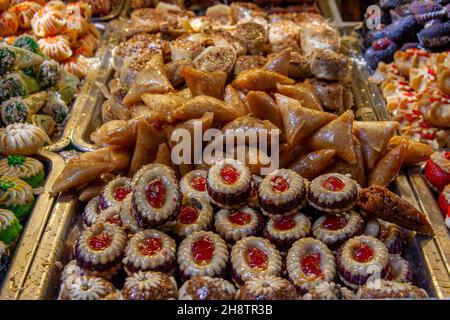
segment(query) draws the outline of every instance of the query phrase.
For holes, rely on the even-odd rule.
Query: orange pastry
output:
[[[59,35],[60,36],[51,36],[38,40],[39,48],[42,52],[50,58],[59,62],[61,62],[67,59],[72,56],[72,51],[70,47],[70,44],[67,38]]]
[[[274,100],[266,92],[260,91],[250,91],[247,95],[247,100],[250,113],[254,116],[262,120],[269,120],[275,125],[282,130],[283,128],[283,121],[278,107]]]
[[[222,71],[208,72],[201,71],[191,67],[183,67],[180,73],[185,80],[190,90],[194,96],[205,95],[221,99],[223,98],[227,77],[226,73]]]
[[[287,77],[288,76],[291,57],[291,50],[292,49],[288,48],[270,57],[266,64],[264,65],[262,69],[279,73],[280,74]]]
[[[335,153],[335,149],[324,149],[320,150],[317,150],[302,156],[291,164],[289,168],[308,180],[310,180],[318,176],[323,173],[326,168],[331,164],[334,158]]]
[[[323,111],[320,101],[319,97],[315,93],[314,89],[309,82],[305,81],[305,82],[292,85],[285,85],[277,84],[277,89],[279,93],[285,96],[298,100],[302,106],[307,108],[316,110]]]
[[[401,136],[393,136],[389,141],[387,149],[390,150],[402,144],[408,144],[408,150],[407,150],[404,162],[406,164],[412,164],[421,162],[426,160],[430,157],[433,152],[433,148],[429,145],[411,140]]]
[[[294,84],[295,81],[287,77],[275,72],[261,69],[252,69],[240,73],[234,81],[235,85],[240,88],[244,90],[251,91],[261,91],[272,92],[276,91],[276,84]]]
[[[61,66],[68,72],[74,75],[79,79],[83,79],[87,75],[90,66],[88,62],[84,57],[80,56],[75,56],[67,59],[61,62]]]
[[[39,11],[42,7],[40,4],[33,2],[29,1],[25,1],[25,2],[18,3],[11,7],[10,11],[14,12],[18,19],[19,25],[20,28],[26,30],[31,28],[31,21],[35,13]]]
[[[60,11],[50,7],[44,7],[35,14],[31,21],[31,26],[35,35],[39,37],[45,37],[54,36],[58,35],[66,24],[63,13]]]
[[[406,157],[408,149],[408,144],[403,143],[392,149],[385,154],[378,162],[370,174],[368,182],[369,186],[375,185],[382,186],[386,186],[390,184],[396,177],[400,171]]]
[[[244,116],[248,114],[249,112],[249,108],[247,104],[242,100],[237,90],[231,85],[227,85],[225,88],[224,101],[226,104],[234,108],[235,109],[238,116]]]
[[[0,36],[3,37],[14,35],[15,35],[18,30],[19,26],[19,21],[17,17],[13,12],[9,11],[5,11],[0,13]]]

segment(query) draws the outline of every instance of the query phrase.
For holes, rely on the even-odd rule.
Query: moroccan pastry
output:
[[[238,209],[223,209],[215,214],[215,222],[214,222],[216,231],[223,239],[230,243],[233,243],[243,238],[250,236],[258,236],[264,227],[264,220],[260,214],[255,210],[249,207],[243,207]]]
[[[243,286],[241,286],[236,295],[236,300],[297,300],[298,297],[295,286],[287,280],[280,277],[270,275],[259,278],[249,280],[245,282]]]
[[[450,184],[450,151],[441,151],[443,152],[436,151],[431,155],[429,160],[427,160],[425,167],[424,173],[427,180],[432,186],[438,190],[442,190],[446,185]]]
[[[404,259],[398,254],[389,254],[389,264],[388,271],[386,275],[386,280],[393,281],[403,282],[407,283],[411,283],[413,279],[413,275],[412,270],[408,261]]]
[[[22,123],[9,125],[5,128],[0,129],[0,153],[7,155],[20,155],[29,156],[37,153],[45,144],[50,142],[50,140],[46,133],[40,128],[30,124]]]
[[[0,209],[0,241],[7,245],[13,244],[18,238],[21,232],[22,228],[17,218],[14,213],[8,210],[4,209]]]
[[[0,242],[0,280],[4,278],[3,277],[7,269],[10,259],[10,254],[8,246],[1,241]]]
[[[18,30],[19,26],[19,22],[17,16],[11,11],[5,11],[0,13],[0,36],[3,37],[15,35]]]
[[[205,72],[223,71],[229,74],[232,72],[235,62],[236,58],[236,54],[234,49],[230,47],[226,46],[210,46],[201,52],[193,61],[193,63],[196,68]]]
[[[74,251],[75,257],[77,261],[77,265],[84,269],[88,274],[96,276],[101,276],[106,278],[110,278],[120,270],[122,256],[126,245],[127,237],[125,231],[115,224],[105,223],[107,224],[97,224],[90,227],[83,231],[75,244]]]
[[[4,101],[14,97],[23,96],[28,96],[35,93],[39,92],[39,86],[35,78],[33,78],[27,75],[22,71],[16,71],[8,74],[0,78],[0,100]]]
[[[135,233],[130,239],[125,249],[123,262],[126,272],[130,275],[136,272],[143,271],[150,271],[171,272],[175,265],[176,249],[175,241],[164,233],[160,231],[152,229],[148,229]]]
[[[101,211],[99,204],[99,196],[92,198],[87,204],[82,214],[82,217],[83,225],[85,228],[89,227],[94,224],[96,222]]]
[[[363,286],[374,273],[384,277],[388,269],[389,255],[387,248],[380,240],[369,236],[357,236],[349,240],[336,251],[336,262],[339,273],[339,277],[343,283],[352,288],[356,289],[360,286]]]
[[[235,35],[240,44],[246,48],[246,52],[251,55],[259,55],[263,53],[263,47],[267,40],[267,33],[263,26],[257,23],[253,22],[248,22],[246,23],[240,23],[236,25],[236,30]]]
[[[132,209],[132,202],[133,194],[130,193],[122,202],[120,208],[120,219],[124,228],[129,230],[131,233],[135,233],[139,231],[140,229],[139,225],[137,222]]]
[[[314,50],[309,58],[311,67],[311,71],[312,75],[319,79],[323,80],[334,81],[348,81],[350,74],[349,64],[345,56],[335,52],[331,50],[323,49],[317,49],[319,50]]]
[[[288,252],[286,259],[286,266],[288,277],[295,286],[303,293],[307,291],[318,284],[323,281],[332,281],[336,274],[335,258],[327,246],[318,240],[311,238],[304,238],[295,242]]]
[[[267,58],[263,56],[257,55],[242,55],[238,57],[237,56],[236,62],[234,66],[234,75],[235,77],[242,72],[248,70],[256,68],[260,68],[264,66],[267,61]]]
[[[293,243],[302,238],[306,237],[310,234],[311,230],[311,223],[308,217],[301,213],[297,213],[291,216],[275,217],[269,219],[266,226],[264,230],[263,236],[276,246],[279,251],[286,252],[290,248]]]
[[[305,300],[350,300],[354,299],[354,294],[351,290],[346,287],[342,287],[334,282],[329,282],[323,281],[316,286],[309,289],[307,293],[303,295],[302,299]]]
[[[64,288],[60,295],[59,299],[62,300],[116,300],[121,298],[120,292],[108,281],[102,278],[88,275],[81,276],[76,276],[72,277],[66,281]]]
[[[50,136],[56,131],[57,127],[56,123],[52,117],[48,115],[36,114],[38,115],[33,115],[31,118],[31,123],[36,126],[43,130],[48,136]]]
[[[356,295],[356,299],[400,299],[404,298],[409,299],[423,299],[429,297],[425,290],[419,288],[408,283],[404,283],[393,281],[381,280],[381,285],[379,285],[378,281],[371,281],[366,284],[359,289]]]
[[[125,279],[125,283],[122,292],[123,298],[126,300],[176,300],[178,297],[178,291],[176,282],[174,278],[169,276],[165,273],[148,271],[149,272],[144,272],[140,271],[140,272],[135,273]]]
[[[352,210],[346,212],[336,213],[329,213],[317,219],[314,223],[312,228],[314,237],[327,245],[331,250],[335,250],[339,247],[346,241],[351,238],[362,233],[364,228],[364,222],[360,215]]]
[[[450,184],[444,188],[442,192],[439,196],[438,200],[438,204],[444,217],[445,219],[445,217],[450,210],[449,211],[450,205]]]
[[[206,189],[206,183],[207,171],[201,170],[193,170],[183,176],[180,181],[180,189],[183,195],[198,198],[203,198],[207,200],[210,199]]]
[[[3,208],[13,212],[20,221],[25,220],[30,214],[35,201],[32,188],[27,183],[16,177],[1,176],[0,179],[0,208]]]
[[[71,281],[73,284],[73,278],[76,277],[85,276],[89,274],[86,274],[88,273],[78,266],[76,260],[71,260],[70,262],[66,264],[66,265],[62,271],[60,279],[61,283],[60,289],[59,291],[58,300],[59,300],[62,294],[66,292],[66,286],[69,285],[70,287]]]
[[[90,66],[87,60],[82,56],[74,56],[68,58],[61,62],[61,64],[62,68],[66,70],[68,72],[74,75],[79,79],[83,79],[87,75]]]
[[[194,276],[183,284],[179,289],[179,293],[178,300],[233,300],[236,294],[236,290],[232,283],[224,279],[220,278],[214,278],[207,276]]]
[[[335,152],[333,149],[323,149],[321,150],[317,150],[302,156],[289,165],[289,169],[294,171],[301,176],[306,179],[313,179],[323,173],[326,168],[332,163],[334,158]]]
[[[35,35],[42,38],[50,36],[55,36],[59,34],[62,30],[65,25],[65,21],[63,13],[60,11],[56,10],[46,7],[44,7],[35,14],[31,21],[31,26]]]
[[[239,287],[243,285],[246,281],[256,278],[254,277],[273,276],[280,276],[282,265],[281,255],[273,244],[271,244],[269,240],[251,236],[239,240],[233,247],[231,252],[232,276],[233,282]]]
[[[55,86],[61,78],[61,72],[59,63],[55,61],[51,60],[46,60],[39,66],[38,75],[39,84],[41,88],[49,88]]]
[[[31,28],[31,21],[35,13],[39,11],[42,7],[39,3],[34,2],[30,1],[26,1],[24,2],[18,3],[11,7],[10,9],[17,17],[19,24],[19,28],[24,29],[26,30]]]
[[[100,210],[104,210],[110,207],[116,206],[122,202],[127,196],[131,191],[131,179],[124,177],[118,177],[107,184],[103,189],[99,196],[99,206]]]
[[[392,61],[392,58],[398,47],[395,42],[394,42],[388,38],[382,38],[375,41],[372,45],[366,52],[364,55],[365,60],[366,60],[369,67],[375,70],[380,62],[385,62],[387,63]]]
[[[434,19],[441,19],[445,17],[447,13],[444,7],[439,4],[435,2],[429,2],[423,3],[418,1],[414,1],[408,6],[409,11],[414,17],[418,23],[424,24],[428,21]]]
[[[202,198],[188,197],[184,197],[182,206],[175,225],[173,231],[176,233],[178,237],[183,238],[196,231],[205,230],[209,230],[212,224],[213,218],[213,209],[208,201]]]
[[[256,91],[275,92],[277,89],[277,84],[292,85],[296,82],[294,80],[275,72],[261,69],[249,69],[251,70],[244,71],[237,75],[234,82],[240,89],[251,91]]]
[[[88,3],[80,1],[76,2],[71,2],[66,5],[66,12],[71,15],[79,13],[84,19],[89,20],[91,19],[92,15],[92,7]]]
[[[406,158],[408,148],[408,144],[401,144],[396,147],[388,151],[377,163],[373,169],[369,176],[368,183],[369,186],[373,185],[386,186],[388,185],[397,177]]]
[[[187,280],[194,276],[224,277],[225,275],[229,255],[226,243],[222,238],[213,232],[205,231],[197,231],[187,236],[181,243],[178,248],[177,259],[182,279]]]
[[[307,188],[305,181],[303,178],[293,171],[288,169],[279,169],[266,176],[260,184],[258,189],[259,193],[258,199],[260,207],[261,207],[265,215],[291,215],[304,205],[306,196]]]
[[[372,186],[367,189],[362,189],[360,192],[360,196],[357,205],[360,209],[370,217],[375,217],[398,225],[410,230],[418,232],[427,235],[433,235],[434,233],[432,228],[425,215],[419,211],[410,203],[383,187],[377,186]]]
[[[244,165],[232,159],[227,159],[215,164],[208,170],[206,188],[210,197],[212,202],[222,208],[230,208],[242,206],[246,203],[251,195],[252,187],[252,176],[248,168]]]
[[[326,212],[343,212],[352,208],[358,199],[358,186],[356,182],[344,175],[336,173],[329,173],[318,177],[311,182],[309,187],[308,200],[309,204],[318,210]]]
[[[1,119],[4,125],[8,125],[16,123],[20,123],[29,122],[32,116],[42,108],[45,104],[47,98],[47,94],[45,93],[37,93],[30,96],[26,98],[16,97],[11,98],[1,104]]]
[[[181,193],[179,190],[178,183],[170,172],[159,167],[155,167],[144,171],[136,173],[135,178],[137,177],[133,195],[133,207],[134,214],[139,225],[144,228],[148,228],[165,224],[166,222],[174,220],[178,216],[181,205]]]
[[[114,2],[110,0],[82,0],[84,1],[90,5],[92,9],[92,14],[97,16],[98,15],[103,16],[101,15],[106,15],[110,13],[114,4]]]
[[[110,207],[100,212],[100,213],[94,223],[95,224],[102,223],[102,224],[106,223],[115,224],[121,227],[123,227],[123,223],[121,218],[120,211],[121,209],[119,204],[118,206]]]
[[[72,50],[71,50],[69,41],[65,37],[58,35],[59,36],[54,36],[43,38],[38,41],[39,47],[42,52],[50,58],[55,60],[61,62],[69,58],[72,54]]]
[[[11,155],[6,158],[0,160],[0,176],[17,177],[29,184],[32,188],[36,188],[42,185],[44,181],[45,177],[44,166],[39,160],[32,158],[19,155]]]

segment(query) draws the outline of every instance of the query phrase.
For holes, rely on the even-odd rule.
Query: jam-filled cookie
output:
[[[122,222],[123,227],[127,230],[132,233],[136,233],[137,232],[141,229],[133,213],[132,206],[133,195],[131,192],[122,202],[120,206],[120,218]]]
[[[92,198],[87,204],[82,214],[82,217],[83,225],[86,229],[87,228],[94,224],[95,224],[99,215],[101,211],[99,207],[99,196]]]
[[[287,251],[291,246],[294,242],[309,235],[311,231],[311,223],[308,217],[302,213],[298,213],[292,216],[273,217],[269,220],[264,231],[264,237],[271,241],[279,250],[283,251]]]
[[[101,212],[100,213],[97,218],[95,222],[96,223],[108,223],[115,224],[123,228],[123,224],[120,213],[120,206],[114,206],[106,209]]]
[[[134,214],[139,225],[143,228],[150,228],[162,225],[175,219],[178,215],[180,210],[182,197],[176,179],[168,172],[158,167],[155,167],[141,173],[138,170],[139,177],[136,182],[136,186],[133,193],[133,206]]]
[[[336,251],[336,260],[341,281],[348,286],[355,289],[365,284],[371,275],[378,273],[382,277],[386,275],[389,259],[389,254],[385,245],[378,239],[368,236],[358,236],[349,240]]]
[[[336,274],[336,268],[334,256],[327,246],[318,240],[311,238],[304,238],[295,242],[288,252],[286,260],[286,265],[288,277],[297,288],[303,293],[323,281],[332,281]]]
[[[169,276],[165,273],[148,271],[149,272],[138,272],[131,275],[130,277],[126,278],[124,286],[122,290],[122,295],[125,300],[176,300],[178,297],[178,291],[176,282],[174,278]]]
[[[187,280],[194,276],[200,276],[223,277],[225,276],[226,269],[229,255],[227,246],[224,240],[218,235],[212,232],[204,231],[199,231],[192,233],[183,240],[179,247],[177,258],[182,279]]]
[[[308,195],[308,201],[311,206],[320,211],[329,212],[341,212],[346,211],[352,208],[358,199],[358,186],[355,181],[344,175],[336,173],[330,173],[318,177],[311,182]]]
[[[116,300],[121,299],[121,295],[119,291],[108,281],[102,278],[93,276],[86,275],[84,276],[75,276],[70,278],[66,283],[66,285],[60,295],[59,299],[62,300]]]
[[[380,280],[380,282],[376,281],[371,281],[367,282],[364,286],[360,287],[356,295],[356,299],[421,299],[429,297],[425,290],[419,288],[408,283],[403,283],[394,281]]]
[[[266,176],[258,187],[259,195],[258,200],[264,214],[271,215],[289,215],[294,213],[304,204],[306,195],[306,184],[304,179],[294,171],[287,169],[279,169]]]
[[[119,177],[109,182],[103,189],[99,196],[99,209],[104,210],[110,207],[120,204],[127,196],[131,191],[131,179],[124,177]]]
[[[183,195],[191,197],[199,198],[203,198],[209,201],[209,196],[206,187],[207,171],[203,170],[193,170],[183,176],[180,181],[180,188]]]
[[[120,269],[123,252],[126,246],[127,236],[124,230],[114,224],[105,223],[107,224],[97,224],[90,227],[83,231],[75,244],[74,252],[77,264],[91,275],[109,278],[116,274]]]
[[[183,238],[195,231],[206,230],[210,229],[212,223],[213,217],[213,210],[210,203],[203,198],[188,197],[183,199],[183,203],[175,225],[172,229],[179,238]]]
[[[216,213],[215,218],[215,228],[217,233],[228,242],[233,243],[245,237],[259,235],[264,227],[264,220],[260,214],[255,210],[249,207],[244,207],[239,209],[223,209]]]
[[[316,286],[312,287],[307,293],[303,295],[302,299],[305,300],[350,300],[354,299],[354,292],[349,289],[345,287],[341,287],[341,286],[333,282],[327,282],[323,281]]]
[[[386,280],[402,282],[412,282],[413,276],[412,270],[408,261],[404,259],[398,254],[389,254],[389,262],[388,271],[385,278]]]
[[[123,262],[126,272],[130,275],[136,272],[143,271],[154,271],[167,272],[172,271],[175,265],[176,253],[176,244],[174,240],[164,233],[158,230],[148,229],[139,232],[133,235],[129,240],[125,250]]]
[[[287,280],[280,277],[270,275],[259,278],[252,279],[245,282],[243,286],[240,287],[236,296],[236,300],[298,300],[298,295],[295,286]]]
[[[331,250],[335,250],[347,240],[362,233],[364,228],[364,222],[360,215],[352,210],[346,212],[336,213],[330,213],[322,216],[315,221],[312,228],[314,237],[327,245]]]
[[[215,278],[207,276],[195,276],[190,279],[183,284],[179,290],[179,300],[233,300],[236,294],[236,290],[233,284],[226,280],[221,278]]]
[[[207,182],[206,187],[212,202],[222,208],[232,208],[239,207],[247,203],[252,193],[252,175],[248,168],[244,165],[232,159],[226,159],[213,165],[209,170],[207,176]]]
[[[238,286],[242,285],[247,281],[259,277],[267,276],[271,275],[275,276],[279,276],[282,270],[282,261],[281,256],[275,246],[266,239],[258,237],[247,237],[236,242],[231,251],[232,275],[233,282]]]

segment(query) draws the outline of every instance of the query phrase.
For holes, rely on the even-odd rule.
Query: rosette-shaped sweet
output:
[[[183,203],[175,225],[173,230],[179,238],[183,238],[196,231],[207,230],[211,227],[213,219],[213,210],[209,202],[202,198],[187,197],[183,199]]]
[[[19,26],[19,22],[17,16],[11,11],[5,11],[0,13],[0,36],[3,37],[14,35],[18,30]]]
[[[65,283],[64,289],[61,293],[59,299],[62,300],[116,300],[121,298],[120,292],[114,287],[112,283],[102,278],[86,275],[78,276],[70,277]]]
[[[118,205],[124,200],[131,191],[131,179],[124,177],[119,177],[112,180],[106,184],[99,196],[99,208],[102,210]]]
[[[8,210],[4,209],[0,209],[0,241],[7,245],[11,245],[16,241],[20,234],[22,227],[14,213]]]
[[[271,243],[275,244],[278,249],[285,252],[290,248],[293,243],[302,238],[306,237],[310,234],[311,230],[311,223],[308,217],[301,213],[296,214],[291,216],[275,217],[268,220],[266,227],[263,234],[265,238],[271,241]]]
[[[10,9],[16,16],[18,20],[19,26],[21,29],[25,29],[26,30],[31,28],[31,21],[36,12],[43,8],[40,4],[32,1],[26,1],[24,2],[18,3],[11,7]]]
[[[82,56],[74,56],[62,61],[61,66],[68,72],[74,75],[79,79],[83,79],[87,75],[90,66],[88,61]]]
[[[298,295],[295,286],[287,280],[280,277],[274,276],[265,276],[263,277],[249,280],[245,282],[243,286],[240,287],[236,296],[236,300],[298,300]]]
[[[334,282],[326,282],[324,281],[316,286],[309,289],[307,293],[303,295],[302,299],[305,300],[350,300],[354,299],[354,292],[346,287],[342,287]]]
[[[42,38],[51,36],[55,36],[59,34],[65,25],[66,21],[65,21],[63,13],[60,11],[51,7],[44,7],[35,14],[31,21],[31,26],[35,35]]]
[[[178,297],[178,291],[176,282],[174,278],[167,275],[167,274],[159,272],[139,272],[135,273],[126,279],[122,291],[122,295],[125,300],[176,300]]]
[[[207,276],[195,276],[188,280],[180,287],[178,300],[233,300],[236,294],[236,290],[232,283],[224,279],[220,278],[215,278]]]
[[[215,218],[215,229],[218,234],[229,243],[233,243],[243,238],[250,236],[258,236],[264,227],[264,220],[258,212],[252,208],[248,207],[241,207],[243,208],[228,210],[230,209],[223,209],[216,213]]]
[[[0,208],[3,208],[13,212],[19,220],[24,220],[28,217],[31,212],[35,200],[31,186],[17,177],[2,176],[0,179]]]
[[[356,295],[356,299],[404,299],[402,298],[411,299],[423,299],[428,297],[426,291],[408,283],[404,283],[393,281],[381,280],[381,282],[375,281],[371,281],[366,284],[359,289]]]
[[[44,166],[39,160],[32,158],[19,155],[12,155],[0,160],[0,176],[17,177],[29,184],[33,188],[40,186],[44,181],[45,177]]]
[[[46,133],[41,129],[34,125],[23,123],[19,123],[10,125],[5,128],[0,129],[0,154],[9,155],[20,155],[29,156],[37,153],[45,144],[50,142],[50,140]]]
[[[72,51],[70,47],[70,44],[66,37],[59,35],[55,36],[49,36],[38,40],[39,47],[42,53],[43,53],[50,58],[59,62],[61,62],[71,57],[72,55]]]

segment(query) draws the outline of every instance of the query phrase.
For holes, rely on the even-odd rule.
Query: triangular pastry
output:
[[[248,114],[249,110],[247,105],[241,98],[237,90],[231,85],[227,85],[225,89],[224,100],[225,103],[229,106],[233,108],[238,116],[244,116]]]
[[[303,83],[299,83],[294,85],[287,85],[277,84],[277,89],[279,93],[283,95],[294,99],[299,101],[303,107],[316,110],[323,111],[323,109],[320,103],[320,98],[316,94],[313,88],[309,82],[305,81]]]
[[[278,83],[283,84],[294,84],[295,81],[281,74],[271,71],[260,69],[250,69],[239,74],[234,81],[234,84],[238,87],[244,90],[251,91],[258,91],[273,92],[277,91],[276,86]]]
[[[288,76],[291,57],[291,50],[292,49],[288,48],[270,57],[266,64],[264,65],[262,69],[270,71],[276,72],[284,76]]]
[[[289,168],[297,173],[303,177],[310,180],[320,175],[332,162],[335,154],[335,150],[331,149],[324,149],[320,150],[317,150],[302,156],[297,160],[292,163]]]
[[[408,148],[404,162],[406,164],[412,164],[421,162],[427,160],[434,151],[432,147],[426,144],[414,141],[404,137],[400,136],[394,136],[389,141],[387,149],[390,150],[396,147],[401,144],[407,144]]]
[[[389,151],[379,160],[370,174],[368,184],[370,186],[374,185],[385,186],[389,185],[396,177],[400,171],[406,157],[407,152],[408,148],[408,144],[403,143]]]
[[[173,113],[180,107],[181,107],[186,100],[179,96],[171,94],[156,94],[146,93],[141,96],[142,101],[147,105],[152,113],[152,117],[165,122],[173,123]]]
[[[206,72],[190,67],[183,67],[180,73],[182,77],[186,80],[188,87],[194,96],[204,95],[222,99],[224,95],[227,78],[227,74],[222,71]]]
[[[264,120],[268,120],[271,122],[281,130],[283,129],[283,123],[279,108],[275,102],[270,95],[265,92],[261,91],[250,91],[247,95],[247,100],[250,113],[257,118]]]

